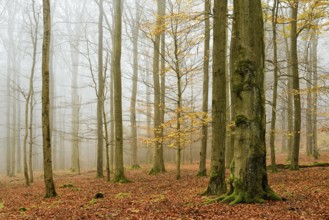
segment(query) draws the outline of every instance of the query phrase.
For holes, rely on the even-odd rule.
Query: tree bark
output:
[[[209,15],[211,12],[211,1],[209,0],[205,0],[205,6],[204,10],[205,16],[204,14],[205,20],[205,32],[204,49],[203,72],[203,88],[202,93],[203,91],[202,102],[202,110],[204,114],[205,114],[204,119],[206,118],[206,114],[208,114],[208,105],[209,83],[209,70],[210,48],[210,22]],[[208,132],[208,124],[203,124],[202,127],[202,135],[200,152],[200,156],[199,167],[197,176],[206,176],[207,174],[206,164],[207,154]]]
[[[103,157],[104,143],[103,138],[104,140],[103,127],[103,122],[104,90],[103,68],[103,19],[104,15],[103,6],[103,0],[100,0],[99,7],[99,21],[98,25],[99,33],[98,56],[98,83],[97,104],[97,142],[98,140],[97,149],[97,178],[102,178],[104,177],[103,170]]]
[[[123,135],[122,112],[122,94],[121,71],[121,47],[122,41],[121,43],[122,33],[122,0],[115,0],[114,21],[114,27],[113,31],[114,35],[113,44],[113,58],[112,62],[113,68],[112,68],[114,79],[114,91],[115,113],[115,165],[114,182],[126,182],[128,181],[125,176],[124,172],[123,159]]]
[[[159,131],[161,123],[160,113],[161,93],[160,87],[159,68],[159,64],[160,52],[159,54],[160,46],[160,39],[161,33],[156,33],[154,44],[153,66],[153,70],[154,102],[154,138],[156,139],[154,148],[153,161],[153,165],[150,174],[156,174],[161,172],[165,172],[165,168],[163,162],[162,164],[163,158],[163,150],[161,142],[162,139],[161,134]],[[157,0],[157,8],[158,14],[156,24],[157,31],[161,29],[161,1]]]
[[[271,200],[282,200],[269,187],[266,170],[265,123],[265,103],[264,80],[264,32],[262,12],[261,0],[234,0],[234,31],[236,39],[237,56],[235,60],[232,82],[232,95],[234,96],[235,124],[234,157],[231,167],[230,186],[230,191],[221,199],[225,202],[229,202],[231,205],[239,203],[245,203],[262,202],[266,199]]]
[[[49,69],[49,51],[51,36],[51,23],[50,4],[50,0],[43,0],[43,11],[44,31],[43,35],[42,58],[42,123],[43,145],[43,157],[44,175],[45,189],[46,191],[45,198],[54,197],[57,195],[53,179],[52,162],[51,138],[50,134],[49,103],[50,105],[49,94],[49,80],[50,76]]]
[[[138,80],[138,73],[139,69],[138,58],[139,47],[138,49],[139,30],[140,10],[141,12],[140,5],[140,1],[136,1],[135,4],[135,21],[133,21],[132,33],[133,53],[133,67],[132,88],[132,93],[130,105],[130,112],[131,134],[131,158],[132,168],[136,169],[140,168],[139,164],[138,163],[137,142],[137,132],[136,111],[136,104]]]
[[[227,19],[226,15],[227,11],[227,0],[214,1],[214,24],[213,28],[214,32],[213,53],[213,62],[212,107],[212,116],[213,120],[212,125],[212,144],[211,165],[210,178],[206,192],[206,194],[213,195],[220,195],[226,192],[225,173],[225,156],[226,134],[226,53],[227,49],[226,34],[227,28],[226,30]]]
[[[272,172],[276,172],[276,161],[275,148],[276,128],[277,108],[277,104],[278,82],[278,56],[277,51],[278,53],[277,46],[277,26],[278,4],[278,0],[274,0],[272,11],[272,30],[273,54],[273,58],[274,72],[273,70],[274,78],[273,86],[272,107],[272,113],[270,135],[270,142],[271,162],[271,166]]]
[[[298,39],[297,30],[297,24],[298,4],[298,0],[294,0],[291,7],[292,16],[291,29],[291,35],[290,33],[291,41],[291,47],[290,51],[292,70],[292,77],[293,81],[292,86],[293,90],[294,108],[294,136],[292,149],[291,166],[291,170],[297,170],[299,165],[299,153],[300,143],[301,121],[301,102],[300,98],[299,79],[298,63],[297,44],[297,37]]]
[[[318,120],[317,122],[318,102],[318,57],[317,53],[318,41],[318,36],[314,31],[313,35],[311,45],[312,43],[312,57],[311,57],[313,77],[312,82],[313,80],[313,91],[314,91],[312,103],[313,109],[313,150],[312,155],[314,159],[318,159],[320,155],[318,149],[318,144],[317,139],[318,135],[317,132],[317,128]]]

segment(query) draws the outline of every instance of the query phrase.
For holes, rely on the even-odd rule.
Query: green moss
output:
[[[126,198],[130,198],[131,196],[131,194],[129,193],[119,193],[117,194],[116,194],[115,198],[120,199]]]
[[[243,115],[238,115],[237,117],[236,115],[235,123],[237,127],[245,127],[249,125],[250,123],[250,122],[247,117],[246,117]]]
[[[133,164],[135,165],[132,165],[131,169],[134,169],[132,170],[136,169],[140,169],[142,167],[138,164]]]
[[[0,205],[0,209],[3,209],[5,206],[3,202],[1,202]]]
[[[74,188],[74,185],[72,184],[64,184],[59,188]]]
[[[207,174],[206,170],[202,170],[204,171],[199,171],[196,176],[201,177],[206,177],[207,175]]]
[[[130,181],[122,174],[115,176],[115,178],[113,180],[114,183],[128,183],[132,181]]]
[[[26,212],[28,210],[24,207],[20,207],[19,210],[21,212]]]

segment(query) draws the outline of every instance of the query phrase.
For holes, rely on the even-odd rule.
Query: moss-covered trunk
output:
[[[222,197],[223,201],[233,204],[244,202],[248,203],[257,202],[262,202],[267,199],[274,200],[282,200],[269,188],[266,170],[265,126],[265,108],[264,85],[264,35],[261,0],[252,0],[248,1],[242,0],[234,0],[234,22],[235,20],[234,32],[236,39],[236,47],[238,51],[234,66],[234,71],[232,75],[232,96],[234,96],[234,102],[233,107],[235,111],[235,126],[234,157],[231,165],[230,190],[226,195]]]

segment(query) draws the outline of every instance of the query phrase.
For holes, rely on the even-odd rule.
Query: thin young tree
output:
[[[205,7],[204,11],[205,23],[205,29],[204,50],[203,73],[203,89],[202,106],[202,110],[204,114],[208,114],[208,104],[209,82],[209,69],[210,47],[210,23],[211,1],[209,0],[205,0]],[[207,175],[206,166],[207,151],[208,135],[208,126],[209,125],[205,124],[202,127],[202,137],[201,142],[200,155],[199,168],[197,176],[205,176]]]
[[[138,45],[140,26],[141,9],[140,2],[141,1],[137,0],[135,2],[135,16],[132,27],[132,32],[133,54],[133,66],[132,89],[132,94],[130,104],[130,112],[131,134],[131,158],[132,168],[135,169],[141,168],[140,167],[138,163],[137,142],[137,130],[136,109],[136,105],[138,81],[138,74],[139,70],[138,55],[139,49]]]
[[[50,102],[49,97],[49,81],[50,77],[49,68],[49,52],[51,36],[51,19],[50,0],[43,0],[43,18],[44,30],[43,34],[42,57],[42,125],[43,147],[43,159],[44,173],[45,191],[46,191],[45,198],[54,197],[57,195],[55,188],[55,185],[53,180],[52,159],[51,140],[50,129],[49,106]]]
[[[300,142],[301,120],[301,102],[300,97],[299,76],[298,63],[297,42],[298,34],[297,27],[298,17],[297,19],[298,12],[298,8],[299,0],[293,0],[291,4],[291,29],[290,36],[291,40],[290,51],[290,57],[292,72],[292,86],[293,90],[294,110],[294,127],[293,142],[291,158],[291,164],[290,168],[293,170],[299,169],[299,156]]]
[[[278,59],[277,38],[277,26],[278,8],[279,2],[278,0],[274,0],[272,10],[272,31],[273,53],[273,58],[274,72],[273,70],[274,78],[273,86],[272,107],[272,112],[270,136],[270,140],[271,162],[271,168],[274,173],[276,170],[275,144],[276,130],[277,107],[278,79]]]
[[[103,19],[104,15],[103,0],[100,0],[99,5],[99,19],[98,28],[99,32],[98,41],[98,80],[97,103],[97,172],[96,177],[98,178],[102,178],[104,177],[103,170],[103,158],[104,144],[103,123],[104,91],[104,82],[105,84],[103,77]]]

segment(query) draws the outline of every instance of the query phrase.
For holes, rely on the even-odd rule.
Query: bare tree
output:
[[[43,156],[44,176],[45,188],[46,192],[45,196],[46,198],[53,197],[57,195],[53,179],[52,160],[51,140],[50,129],[49,106],[50,102],[49,97],[49,81],[50,77],[49,68],[49,52],[51,36],[51,21],[50,0],[43,0],[43,16],[44,30],[43,35],[42,58],[42,124],[43,146]]]

